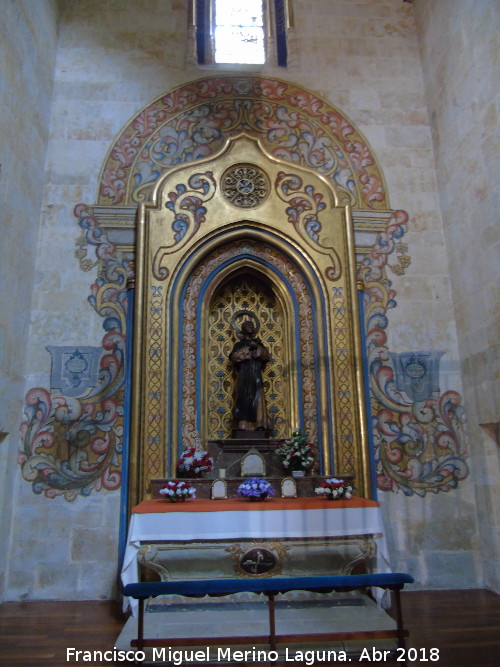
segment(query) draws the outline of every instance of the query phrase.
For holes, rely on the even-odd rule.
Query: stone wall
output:
[[[438,181],[459,345],[470,434],[471,450],[475,468],[475,491],[482,547],[485,584],[498,590],[500,578],[500,490],[499,446],[500,402],[500,311],[499,288],[500,278],[499,189],[496,181],[499,164],[500,132],[500,84],[498,76],[499,51],[500,5],[494,0],[447,0],[437,3],[426,0],[419,0],[416,4],[426,94],[436,159]]]
[[[0,426],[0,559],[3,564],[8,563],[8,555],[15,481],[19,478],[16,462],[20,416],[23,404],[26,351],[28,347],[31,301],[36,278],[35,269],[40,216],[45,178],[45,165],[51,107],[55,56],[57,40],[57,10],[55,0],[36,2],[25,0],[14,2],[2,0],[0,4],[0,60],[3,66],[0,81],[0,171],[0,213],[2,237],[0,247],[0,313],[0,394],[2,402]],[[3,593],[7,568],[2,566],[0,576],[0,597]]]
[[[444,350],[440,390],[461,390],[456,328],[435,166],[433,145],[419,55],[419,45],[413,7],[402,2],[317,2],[314,13],[307,15],[306,3],[295,3],[297,26],[305,26],[304,32],[298,29],[301,72],[293,72],[293,79],[319,92],[348,115],[366,136],[383,167],[392,208],[406,210],[409,215],[408,231],[403,240],[412,262],[403,276],[389,273],[398,306],[388,312],[387,345],[390,351]],[[401,493],[379,492],[393,567],[412,572],[422,588],[476,587],[481,581],[478,559],[477,519],[472,485],[466,482],[456,490],[443,494],[407,497]]]
[[[73,214],[75,204],[96,202],[100,168],[111,145],[125,123],[159,94],[188,81],[215,74],[217,70],[186,64],[187,3],[179,0],[145,0],[127,3],[70,0],[63,3],[57,55],[47,170],[37,255],[37,280],[34,287],[31,338],[27,349],[26,388],[50,386],[50,359],[45,345],[100,345],[103,324],[87,301],[96,270],[82,271],[75,256],[75,244],[80,233]],[[268,66],[246,70],[293,81],[317,93],[342,110],[365,135],[384,170],[392,207],[407,210],[410,219],[404,239],[412,262],[405,272],[390,272],[398,306],[389,311],[388,346],[391,351],[436,350],[446,351],[445,387],[460,391],[457,337],[430,127],[426,104],[413,6],[398,0],[315,0],[313,13],[309,0],[295,0],[296,60],[287,70]],[[92,491],[88,497],[78,496],[69,504],[61,495],[52,499],[34,493],[15,468],[15,518],[6,599],[97,598],[114,595],[117,560],[119,492]],[[474,489],[470,479],[464,479],[456,490],[421,496],[380,491],[394,566],[412,571],[421,587],[473,587],[481,584]],[[52,68],[51,58],[44,56],[42,61]]]

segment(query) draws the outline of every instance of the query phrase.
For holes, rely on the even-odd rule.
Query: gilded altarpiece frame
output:
[[[282,401],[279,435],[289,436],[293,428],[304,427],[318,446],[320,472],[354,475],[360,495],[371,497],[368,443],[367,439],[353,232],[349,206],[342,205],[332,185],[315,172],[272,158],[256,139],[243,134],[229,139],[217,155],[169,171],[155,186],[151,204],[140,204],[137,229],[136,304],[134,355],[134,388],[132,402],[132,460],[138,461],[137,474],[131,478],[132,503],[148,495],[149,478],[172,475],[180,449],[199,436],[204,443],[210,433],[209,419],[211,382],[209,374],[211,307],[214,294],[235,277],[254,277],[274,293],[283,317],[282,379],[288,387]],[[239,173],[241,184],[253,179],[250,189],[255,194],[236,201],[228,174]]]

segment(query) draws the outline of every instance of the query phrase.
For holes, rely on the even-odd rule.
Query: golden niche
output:
[[[284,380],[285,363],[284,336],[284,319],[282,307],[271,287],[258,277],[248,274],[240,274],[223,283],[213,295],[210,305],[208,335],[208,439],[224,439],[232,437],[234,422],[233,413],[237,375],[230,358],[238,333],[244,322],[250,319],[258,323],[258,336],[269,353],[269,360],[262,370],[262,388],[264,393],[270,436],[280,438],[286,437],[287,410],[289,401]]]

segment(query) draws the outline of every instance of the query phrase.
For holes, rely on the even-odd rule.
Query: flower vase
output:
[[[263,493],[258,496],[250,496],[248,497],[250,501],[256,502],[257,501],[263,501],[268,497],[268,493]]]
[[[203,472],[185,471],[177,470],[176,473],[176,477],[179,479],[198,479],[203,477]]]
[[[292,473],[292,477],[297,478],[301,478],[305,476],[305,471],[303,470],[292,470],[291,475]]]

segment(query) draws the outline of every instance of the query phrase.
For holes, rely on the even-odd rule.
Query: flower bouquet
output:
[[[183,478],[192,478],[201,477],[204,472],[209,472],[213,469],[214,462],[213,458],[206,451],[202,449],[200,444],[188,447],[183,450],[177,464],[176,469],[177,477]]]
[[[275,455],[281,459],[282,464],[286,471],[302,471],[302,473],[310,469],[314,462],[314,445],[308,441],[307,435],[304,431],[298,430],[294,430],[291,438],[277,445],[275,451]]]
[[[169,481],[164,486],[159,489],[159,493],[171,502],[179,502],[184,501],[189,498],[196,498],[196,492],[195,488],[184,482],[176,481]]]
[[[251,501],[264,500],[269,496],[273,496],[275,492],[270,483],[263,479],[253,477],[239,485],[238,491],[238,495]]]
[[[354,488],[350,481],[332,477],[324,480],[319,487],[315,488],[315,493],[320,496],[323,496],[327,499],[331,500],[350,499],[355,489]]]

